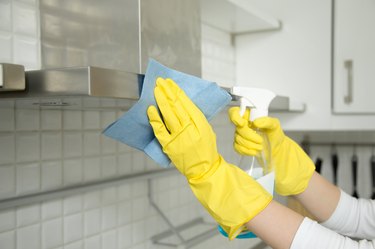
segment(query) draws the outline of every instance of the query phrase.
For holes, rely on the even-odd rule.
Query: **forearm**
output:
[[[303,220],[303,217],[299,214],[284,206],[280,204],[273,200],[266,208],[246,224],[247,228],[254,233],[266,243],[275,249],[289,249],[291,245],[295,235],[299,227]]]
[[[305,191],[299,194],[294,196],[306,209],[308,211],[315,217],[318,222],[323,222],[329,219],[335,210],[340,199],[340,189],[328,181],[316,172],[314,172]]]
[[[300,215],[274,201],[272,201],[266,208],[246,224],[248,229],[253,232],[266,243],[274,249],[313,249],[317,248],[322,249],[374,249],[375,245],[374,241],[360,240],[362,241],[355,241],[326,228],[308,218],[304,218]]]

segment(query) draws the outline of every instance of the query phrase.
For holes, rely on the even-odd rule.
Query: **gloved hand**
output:
[[[239,107],[233,107],[229,109],[229,117],[236,127],[234,142],[234,147],[236,151],[243,155],[249,155],[253,156],[263,149],[262,145],[263,141],[262,137],[256,133],[255,129],[259,129],[267,135],[271,148],[271,161],[275,171],[275,180],[276,192],[282,195],[295,195],[301,193],[306,189],[311,178],[315,170],[315,165],[309,157],[298,144],[284,134],[278,119],[269,117],[264,117],[256,119],[252,123],[248,121],[251,114],[251,112],[247,110],[246,114],[242,117],[240,116]]]
[[[154,92],[155,97],[162,116],[161,118],[155,106],[150,106],[147,111],[148,117],[155,134],[163,149],[180,172],[185,175],[194,194],[201,203],[228,234],[229,239],[235,238],[243,229],[245,224],[265,208],[272,201],[272,196],[247,174],[237,167],[227,163],[217,151],[215,134],[203,114],[199,109],[171,79],[158,78]]]

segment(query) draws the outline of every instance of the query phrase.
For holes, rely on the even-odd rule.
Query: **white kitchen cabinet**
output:
[[[332,2],[325,0],[306,1],[292,0],[279,1],[275,0],[264,1],[260,0],[252,0],[263,10],[278,19],[283,23],[282,27],[279,31],[236,36],[235,42],[236,52],[236,82],[240,85],[246,85],[267,88],[280,95],[288,96],[294,100],[304,102],[306,106],[306,111],[302,113],[285,113],[271,114],[280,118],[284,129],[291,131],[332,130],[375,130],[375,115],[361,114],[346,114],[338,115],[333,111],[332,86],[332,32],[331,28],[332,14]],[[366,86],[368,95],[362,97],[364,101],[370,101],[368,96],[375,91],[370,90],[373,86]],[[362,27],[365,31],[370,32],[369,28]],[[363,42],[357,39],[358,43]]]
[[[363,0],[359,1],[353,0],[335,0],[334,11],[334,23],[333,27],[334,33],[333,52],[333,83],[334,96],[333,108],[335,113],[375,113],[375,98],[372,97],[375,92],[375,17],[375,2],[372,0]]]

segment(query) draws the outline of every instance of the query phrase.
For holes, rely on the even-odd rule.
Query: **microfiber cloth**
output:
[[[103,132],[107,136],[145,152],[150,157],[158,164],[163,167],[168,167],[171,161],[168,157],[162,150],[161,146],[155,136],[147,116],[147,108],[151,105],[157,106],[154,96],[154,89],[157,77],[169,78],[175,81],[184,91],[187,95],[199,108],[209,120],[222,110],[231,100],[231,96],[224,90],[215,83],[207,81],[197,77],[171,69],[150,58],[144,79],[140,98],[137,103],[116,121],[107,127]]]

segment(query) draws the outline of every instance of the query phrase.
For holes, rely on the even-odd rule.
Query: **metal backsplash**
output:
[[[94,66],[122,70],[135,73],[145,73],[149,56],[168,66],[197,76],[201,76],[201,49],[199,4],[198,0],[108,0],[104,1],[96,0],[66,0],[62,1],[40,0],[41,46],[41,56],[42,68],[54,68],[84,66]]]

